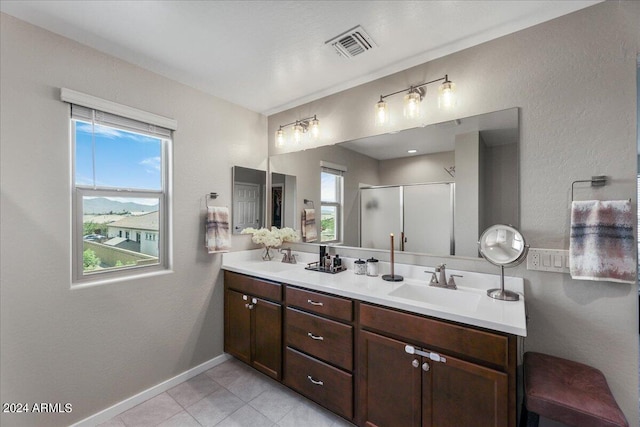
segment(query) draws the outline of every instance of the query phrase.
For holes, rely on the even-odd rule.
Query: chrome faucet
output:
[[[424,271],[428,273],[433,273],[430,281],[429,286],[431,286],[455,290],[457,287],[454,277],[464,277],[460,275],[455,275],[451,274],[448,281],[446,277],[446,264],[439,264],[435,269],[435,271]]]
[[[284,254],[282,261],[284,263],[296,264],[297,262],[295,257],[296,255],[291,253],[291,248],[282,248],[279,252]]]

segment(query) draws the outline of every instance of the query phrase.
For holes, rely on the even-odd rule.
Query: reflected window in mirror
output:
[[[322,167],[320,176],[321,180],[321,242],[327,243],[334,242],[340,242],[342,233],[342,215],[343,171],[326,167]]]

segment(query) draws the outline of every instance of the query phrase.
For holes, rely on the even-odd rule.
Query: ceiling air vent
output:
[[[325,43],[327,45],[331,45],[339,55],[348,58],[354,57],[374,48],[376,46],[372,39],[364,30],[361,26],[357,26],[333,38]]]

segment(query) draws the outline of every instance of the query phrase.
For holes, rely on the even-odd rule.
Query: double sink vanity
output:
[[[344,259],[348,270],[334,275],[304,269],[307,261],[315,261],[315,255],[304,253],[297,264],[260,260],[260,250],[225,253],[223,259],[225,298],[225,351],[321,405],[359,426],[516,426],[518,345],[520,337],[526,336],[525,301],[501,301],[487,297],[487,289],[496,287],[499,276],[470,272],[450,271],[457,276],[457,290],[431,287],[424,266],[396,265],[394,270],[406,278],[401,282],[388,282],[376,277],[354,274],[352,259]],[[505,283],[510,290],[523,294],[523,279],[507,277]]]

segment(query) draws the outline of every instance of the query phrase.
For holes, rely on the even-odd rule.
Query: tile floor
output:
[[[231,359],[127,411],[100,425],[100,427],[198,427],[202,426],[237,427],[344,427],[353,426],[349,422],[333,414],[285,387],[276,381],[258,372],[235,359]]]

